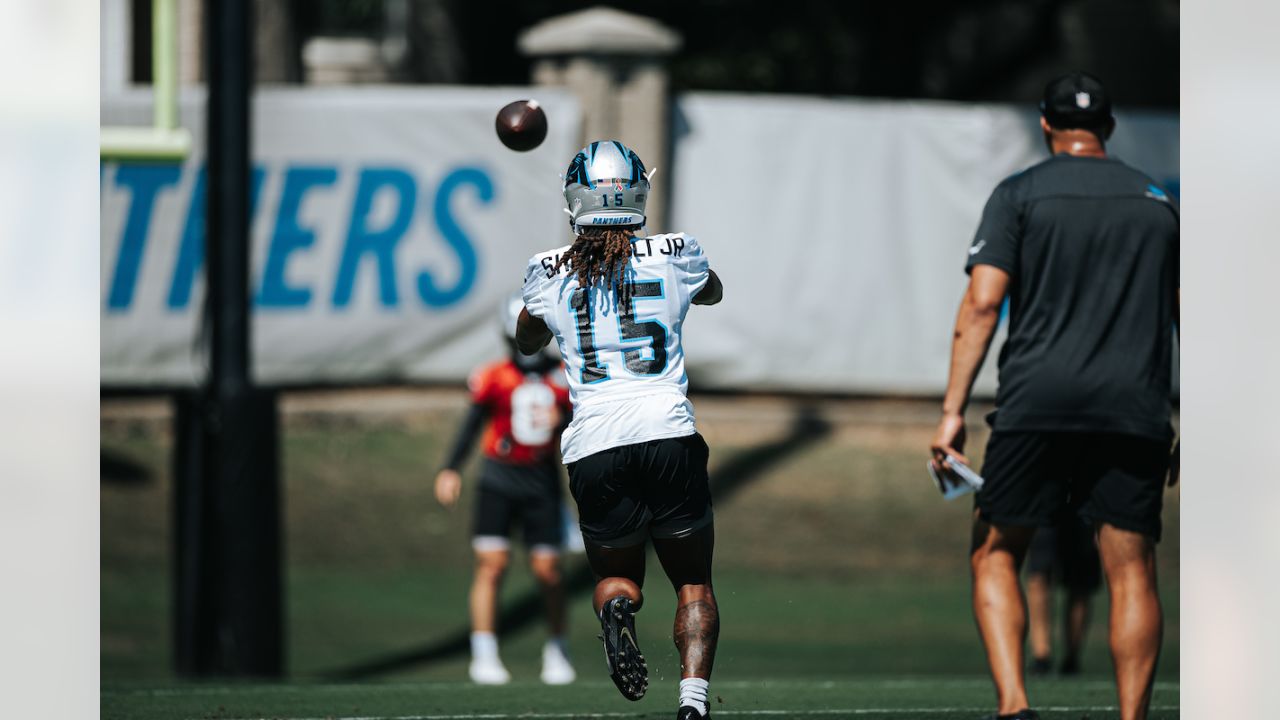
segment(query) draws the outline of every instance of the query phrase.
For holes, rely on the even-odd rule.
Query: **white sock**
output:
[[[473,658],[486,660],[498,658],[498,646],[496,634],[489,632],[473,632],[470,636],[471,653]]]
[[[709,681],[701,678],[685,678],[680,681],[680,707],[687,706],[695,709],[704,716],[708,714],[709,709],[708,704]]]
[[[567,656],[567,642],[565,636],[553,636],[548,638],[546,646],[558,650],[561,655]]]

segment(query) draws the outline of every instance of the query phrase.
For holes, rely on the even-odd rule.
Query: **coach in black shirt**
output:
[[[1169,468],[1171,357],[1178,306],[1179,211],[1165,191],[1141,173],[1105,155],[1105,143],[1114,128],[1110,99],[1098,79],[1076,72],[1053,81],[1046,87],[1041,124],[1053,157],[1003,181],[991,195],[968,256],[970,283],[957,317],[943,416],[931,447],[936,467],[950,454],[964,462],[964,413],[974,379],[994,335],[1004,297],[1009,298],[1009,335],[999,357],[999,388],[983,473],[986,483],[977,498],[971,557],[975,613],[997,690],[1000,718],[1032,718],[1022,676],[1026,620],[1017,572],[1036,526],[1048,525],[1065,512],[1077,512],[1095,528],[1111,597],[1110,637],[1122,719],[1145,718],[1161,636],[1162,616],[1156,589],[1154,547],[1159,538],[1163,485]]]

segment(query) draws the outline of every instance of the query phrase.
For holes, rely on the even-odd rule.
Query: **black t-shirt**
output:
[[[999,385],[993,429],[1114,432],[1164,439],[1171,438],[1171,360],[1179,271],[1179,210],[1165,191],[1143,174],[1114,159],[1058,155],[1003,181],[990,196],[969,254],[966,273],[976,264],[992,265],[1009,273],[1009,336],[999,358]]]

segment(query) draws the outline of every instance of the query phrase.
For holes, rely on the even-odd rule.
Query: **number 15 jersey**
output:
[[[625,280],[631,287],[631,308],[620,313],[615,292],[600,285],[582,289],[573,268],[555,266],[569,245],[536,255],[529,260],[522,296],[530,314],[543,320],[553,333],[563,358],[574,410],[572,422],[562,435],[562,456],[566,464],[602,450],[647,441],[693,434],[696,430],[692,405],[686,398],[687,385],[682,344],[683,323],[693,297],[705,286],[709,277],[709,263],[694,237],[678,233],[634,238]]]

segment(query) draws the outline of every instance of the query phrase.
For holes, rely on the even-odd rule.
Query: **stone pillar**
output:
[[[204,64],[204,0],[178,0],[178,69],[179,83],[183,85],[194,85],[203,82],[204,76],[203,68]]]
[[[651,19],[601,6],[544,20],[522,32],[518,39],[519,51],[535,59],[531,80],[535,85],[565,87],[577,96],[583,112],[581,144],[594,140],[617,139],[634,149],[650,168],[660,167],[646,208],[649,232],[677,231],[666,224],[671,172],[670,120],[671,112],[669,81],[666,58],[678,50],[683,40],[676,32]]]
[[[100,90],[103,95],[124,90],[131,83],[131,4],[126,0],[100,0]]]

